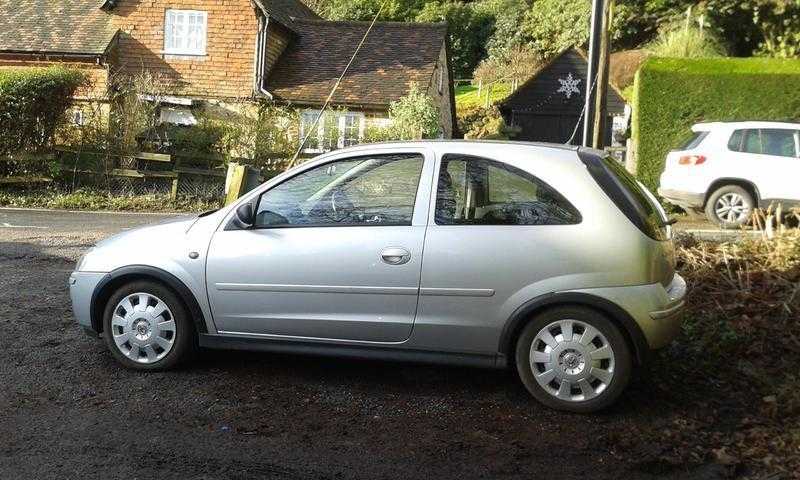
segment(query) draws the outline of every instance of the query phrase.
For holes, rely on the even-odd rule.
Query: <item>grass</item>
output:
[[[219,208],[221,204],[221,200],[179,198],[173,201],[168,195],[158,194],[136,195],[113,195],[105,192],[86,190],[80,190],[70,193],[64,193],[56,191],[43,189],[43,190],[11,192],[0,192],[0,207],[33,208],[43,208],[73,210],[96,210],[119,211],[148,212],[196,212]]]
[[[490,89],[489,104],[493,104],[507,97],[511,92],[511,84],[505,83],[498,83],[483,89],[480,96],[478,96],[478,87],[475,85],[463,85],[456,87],[455,96],[457,108],[476,106],[481,106],[485,105],[487,89]]]

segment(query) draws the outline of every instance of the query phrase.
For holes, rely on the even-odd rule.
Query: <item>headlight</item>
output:
[[[94,248],[95,247],[92,247],[80,257],[75,268],[75,271],[82,271],[85,261],[89,253],[91,253]]]

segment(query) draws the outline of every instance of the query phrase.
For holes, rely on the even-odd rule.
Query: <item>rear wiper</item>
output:
[[[665,221],[663,220],[661,220],[661,227],[664,227],[671,226],[677,223],[678,221],[678,219],[673,217],[674,218],[670,218]]]

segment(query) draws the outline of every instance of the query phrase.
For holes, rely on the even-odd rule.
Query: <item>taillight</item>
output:
[[[678,161],[678,165],[699,165],[704,163],[708,159],[702,155],[686,155],[680,157]]]

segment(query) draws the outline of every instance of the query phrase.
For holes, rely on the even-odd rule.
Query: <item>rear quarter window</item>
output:
[[[579,153],[581,159],[594,179],[625,216],[641,231],[654,240],[662,241],[669,239],[668,228],[658,206],[654,204],[652,195],[645,191],[633,175],[628,172],[619,162],[609,156],[601,156],[585,151]]]
[[[699,146],[708,135],[710,133],[707,131],[701,131],[699,132],[693,132],[692,136],[680,147],[680,150],[690,150],[695,148]]]

